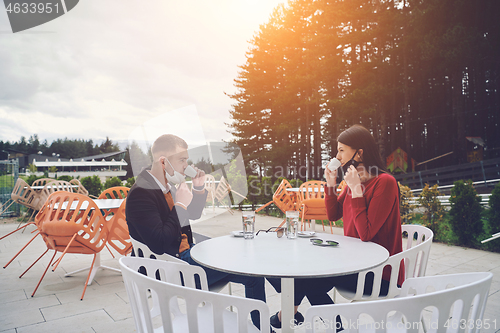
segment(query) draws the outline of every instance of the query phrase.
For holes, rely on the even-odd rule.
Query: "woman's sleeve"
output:
[[[357,198],[352,199],[352,207],[355,227],[362,241],[371,241],[387,220],[389,216],[398,202],[398,188],[395,179],[391,176],[381,178],[375,186],[373,196],[370,201],[369,206],[367,206],[367,202],[365,197]]]
[[[325,204],[326,206],[327,214],[329,221],[336,221],[343,217],[343,210],[342,205],[338,202],[338,198],[336,194],[336,189],[332,187],[325,186],[324,188],[325,194]]]

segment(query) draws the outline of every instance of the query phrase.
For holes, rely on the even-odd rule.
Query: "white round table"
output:
[[[336,240],[340,245],[336,247],[311,245],[310,238],[287,239],[285,235],[281,238],[277,238],[276,232],[265,233],[261,232],[253,239],[246,239],[229,235],[210,239],[198,244],[191,249],[191,258],[202,265],[217,270],[235,274],[266,277],[275,277],[282,278],[282,291],[281,295],[282,315],[282,323],[290,323],[293,317],[294,283],[295,278],[327,277],[343,275],[354,273],[380,265],[388,259],[390,253],[383,247],[373,242],[364,242],[359,239],[345,236],[319,233],[315,235],[316,238]],[[290,325],[283,324],[282,332],[292,332],[294,328]]]

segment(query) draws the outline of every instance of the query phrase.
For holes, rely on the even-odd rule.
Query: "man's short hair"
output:
[[[178,146],[185,149],[189,148],[187,144],[184,140],[179,137],[172,134],[166,134],[157,138],[153,144],[151,148],[152,153],[155,158],[159,155],[163,154],[167,155],[168,152],[174,152]]]

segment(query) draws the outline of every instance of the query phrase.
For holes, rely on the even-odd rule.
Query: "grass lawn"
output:
[[[7,175],[1,175],[0,178],[0,188],[3,187],[8,187],[12,188],[14,185],[14,179],[13,175],[9,174]]]

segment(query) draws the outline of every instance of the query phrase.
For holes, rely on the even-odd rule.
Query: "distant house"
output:
[[[103,182],[108,178],[125,176],[127,172],[125,167],[129,164],[124,160],[126,150],[121,151],[91,156],[83,157],[72,159],[63,159],[56,156],[45,156],[37,154],[32,154],[16,157],[19,161],[20,172],[24,172],[29,173],[29,164],[35,165],[37,169],[36,175],[42,175],[47,171],[50,178],[59,177],[63,175],[68,175],[74,178],[81,178],[89,176],[98,175]],[[54,166],[58,171],[52,172]]]

